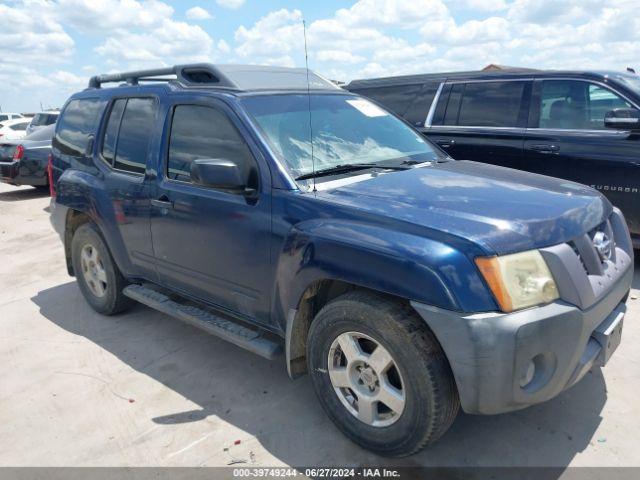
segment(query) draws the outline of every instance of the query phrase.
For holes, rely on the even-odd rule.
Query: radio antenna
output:
[[[312,116],[311,108],[310,85],[309,76],[308,57],[307,50],[306,27],[306,23],[304,19],[302,20],[303,28],[305,56],[306,77],[307,85],[308,109],[309,125],[311,148],[312,173],[313,187],[313,191],[316,192],[315,162],[314,153],[313,137]]]

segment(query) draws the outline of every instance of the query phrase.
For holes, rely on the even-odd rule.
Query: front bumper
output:
[[[440,342],[448,358],[456,381],[463,411],[475,414],[496,414],[519,409],[551,399],[580,380],[592,366],[604,365],[620,340],[622,321],[626,307],[623,301],[630,290],[634,269],[630,264],[612,288],[598,302],[583,310],[563,301],[508,314],[486,313],[466,315],[413,302],[413,306],[433,331]],[[536,367],[531,379],[531,363]]]

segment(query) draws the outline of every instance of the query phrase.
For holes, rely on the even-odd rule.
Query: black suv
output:
[[[580,182],[598,189],[625,213],[635,248],[640,246],[640,77],[633,73],[523,70],[490,72],[463,72],[406,76],[352,81],[346,89],[373,99],[401,116],[456,159],[475,160]]]

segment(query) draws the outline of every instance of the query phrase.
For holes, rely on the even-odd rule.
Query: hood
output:
[[[430,166],[371,176],[371,178],[318,192],[318,197],[362,210],[469,240],[479,245],[489,254],[504,254],[558,244],[572,239],[592,229],[604,221],[612,212],[611,204],[598,192],[588,187],[569,181],[471,161],[451,161]]]

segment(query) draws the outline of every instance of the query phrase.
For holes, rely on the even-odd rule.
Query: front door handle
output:
[[[157,199],[151,199],[151,204],[159,208],[166,209],[173,208],[173,202],[170,201],[167,196],[164,195]]]
[[[440,140],[435,142],[442,148],[445,149],[447,149],[455,145],[455,140],[451,139],[453,140]]]
[[[561,148],[557,145],[553,144],[533,144],[528,147],[529,149],[540,153],[547,154],[554,154],[559,152]]]

